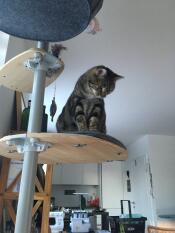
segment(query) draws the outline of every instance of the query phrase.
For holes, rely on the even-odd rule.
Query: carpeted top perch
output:
[[[67,40],[74,37],[80,33],[85,30],[91,20],[98,12],[102,6],[104,0],[51,0],[53,1],[43,0],[38,1],[36,0],[0,0],[0,30],[14,36],[32,40],[40,41],[57,42]]]

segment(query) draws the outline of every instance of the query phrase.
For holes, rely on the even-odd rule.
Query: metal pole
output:
[[[22,174],[20,189],[18,205],[16,222],[15,229],[15,233],[30,233],[31,231],[32,211],[35,182],[36,170],[37,170],[38,152],[28,151],[24,153],[24,160]],[[35,69],[34,75],[34,79],[32,95],[32,100],[30,113],[28,131],[31,132],[41,132],[41,126],[43,110],[44,93],[45,85],[46,72],[40,67]],[[38,42],[38,48],[44,48],[47,52],[48,46],[48,42]]]

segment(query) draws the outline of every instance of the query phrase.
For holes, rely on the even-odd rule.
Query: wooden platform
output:
[[[41,52],[43,56],[46,52],[44,50],[36,48],[32,48],[16,56],[10,60],[4,65],[0,68],[0,85],[2,85],[10,89],[21,92],[25,92],[30,93],[32,90],[34,73],[32,70],[28,69],[24,66],[24,62],[25,62],[30,58],[32,58],[37,51]],[[61,64],[61,68],[51,77],[47,77],[45,86],[47,86],[53,82],[60,75],[64,69],[64,63],[60,60],[58,58],[58,63]]]
[[[97,163],[106,161],[121,160],[127,160],[127,151],[125,147],[121,143],[115,139],[107,135],[99,134],[93,134],[89,135],[85,134],[63,133],[30,133],[26,134],[23,134],[7,136],[1,139],[0,140],[0,147],[1,155],[7,158],[18,160],[23,160],[23,154],[18,154],[16,150],[16,146],[8,146],[5,142],[15,137],[23,137],[36,138],[41,141],[50,143],[51,147],[45,151],[39,154],[39,159],[38,163],[52,164],[67,163]]]

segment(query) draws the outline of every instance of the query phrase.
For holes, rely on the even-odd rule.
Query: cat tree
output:
[[[15,229],[15,233],[30,233],[34,193],[35,179],[37,167],[37,163],[57,164],[58,163],[71,163],[100,162],[110,160],[123,160],[127,158],[126,148],[118,141],[106,135],[85,133],[83,134],[54,134],[40,133],[44,94],[45,85],[49,85],[63,70],[64,64],[56,58],[47,53],[49,42],[62,41],[72,38],[82,32],[88,25],[91,19],[95,16],[102,6],[103,0],[63,0],[65,1],[58,0],[46,1],[48,0],[37,1],[17,0],[13,1],[9,0],[4,1],[0,0],[0,30],[17,37],[39,41],[36,49],[29,50],[17,56],[4,65],[0,71],[0,84],[12,89],[24,92],[32,90],[32,102],[29,120],[28,130],[26,134],[9,136],[2,138],[0,144],[1,155],[8,158],[13,159],[23,160],[23,166],[16,221]],[[4,175],[7,180],[8,161],[3,168]],[[51,182],[51,174],[46,181],[45,185],[47,190]],[[48,232],[47,225],[42,233]],[[5,192],[4,187],[0,187],[1,191]],[[38,189],[42,189],[41,188],[37,181]],[[34,73],[34,78],[32,78],[32,70]]]

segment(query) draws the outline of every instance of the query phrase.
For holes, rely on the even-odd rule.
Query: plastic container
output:
[[[111,232],[114,233],[144,233],[145,231],[145,223],[147,219],[146,217],[137,217],[141,215],[132,215],[131,210],[131,204],[129,200],[121,200],[121,216],[114,216],[110,218]],[[129,214],[124,214],[123,202],[125,201],[128,202],[128,206]]]
[[[118,218],[115,218],[116,229],[118,233],[131,233],[129,232],[138,233],[144,233],[145,231],[145,223],[147,219],[148,218],[143,217],[137,218],[122,218],[116,217]]]

